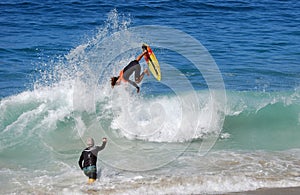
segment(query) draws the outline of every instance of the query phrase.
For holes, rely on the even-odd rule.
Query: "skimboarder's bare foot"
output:
[[[144,73],[148,74],[146,75],[149,76],[150,76],[149,70],[146,68],[144,71]]]

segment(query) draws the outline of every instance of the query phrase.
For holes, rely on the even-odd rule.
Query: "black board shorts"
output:
[[[93,166],[90,166],[83,168],[84,174],[91,179],[96,179],[97,177],[97,170],[95,165],[91,165]]]

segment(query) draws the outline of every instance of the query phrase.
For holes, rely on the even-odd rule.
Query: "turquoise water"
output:
[[[181,1],[123,2],[114,3],[89,1],[84,2],[76,1],[43,2],[35,1],[11,1],[0,3],[1,10],[0,24],[3,29],[0,33],[0,171],[0,185],[2,193],[28,194],[45,192],[50,194],[91,193],[131,194],[220,193],[251,190],[263,187],[282,187],[299,186],[300,153],[299,146],[300,131],[299,48],[299,1],[240,1],[236,2],[208,1],[200,3],[196,1]],[[162,81],[158,82],[152,77],[145,77],[141,85],[141,93],[137,95],[131,86],[123,85],[112,90],[109,83],[110,76],[118,74],[119,70],[139,54],[143,42],[150,44],[161,64]],[[78,167],[77,162],[85,141],[90,135],[100,144],[102,137],[108,137],[108,145],[98,156],[99,181],[90,186],[86,184],[87,179]],[[147,65],[142,61],[142,68]]]

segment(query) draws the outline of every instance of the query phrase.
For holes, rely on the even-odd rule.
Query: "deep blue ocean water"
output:
[[[299,20],[299,1],[212,1],[177,1],[127,2],[109,3],[93,1],[59,1],[55,2],[47,1],[3,1],[1,5],[1,57],[1,80],[0,84],[1,90],[0,96],[4,97],[21,92],[31,87],[34,81],[32,77],[36,75],[37,65],[56,57],[66,55],[72,49],[81,44],[94,35],[97,29],[104,25],[108,14],[111,10],[116,8],[120,14],[120,16],[131,22],[130,27],[142,25],[162,25],[172,27],[184,31],[199,40],[209,51],[218,64],[225,82],[226,88],[236,90],[293,90],[299,86],[299,57],[300,51]]]
[[[167,0],[153,1],[35,1],[11,0],[0,2],[0,186],[4,193],[37,193],[41,192],[58,193],[86,193],[90,190],[101,193],[162,194],[171,193],[220,193],[249,190],[266,187],[283,187],[300,186],[300,141],[300,1],[255,0],[227,1],[171,1]],[[158,82],[152,77],[146,77],[141,85],[141,94],[137,95],[131,87],[121,87],[111,90],[108,79],[115,74],[140,52],[142,41],[152,45],[162,69],[162,82]],[[99,137],[98,143],[104,135],[109,139],[108,147],[100,154],[101,177],[93,186],[85,185],[85,177],[77,166],[78,155],[84,147],[84,139],[89,136]],[[207,76],[211,69],[204,63],[204,71],[198,69],[191,60],[177,51],[200,57],[199,63],[205,62],[201,57],[199,47],[192,45],[185,39],[173,39],[177,32],[182,32],[198,41],[214,61],[222,78],[227,98],[218,97],[219,92],[212,89]],[[211,149],[209,145],[212,136],[218,138],[210,153],[204,156],[202,152]],[[174,29],[166,32],[158,27]],[[160,47],[158,43],[163,43],[169,47]],[[144,32],[141,38],[136,34]]]

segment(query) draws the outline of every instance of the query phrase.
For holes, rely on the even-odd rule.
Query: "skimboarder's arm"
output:
[[[82,163],[84,159],[83,153],[82,153],[78,162],[80,168],[83,169],[83,167]]]
[[[141,54],[135,59],[139,62],[144,55],[148,53],[147,49],[146,51],[145,49],[142,54]]]

